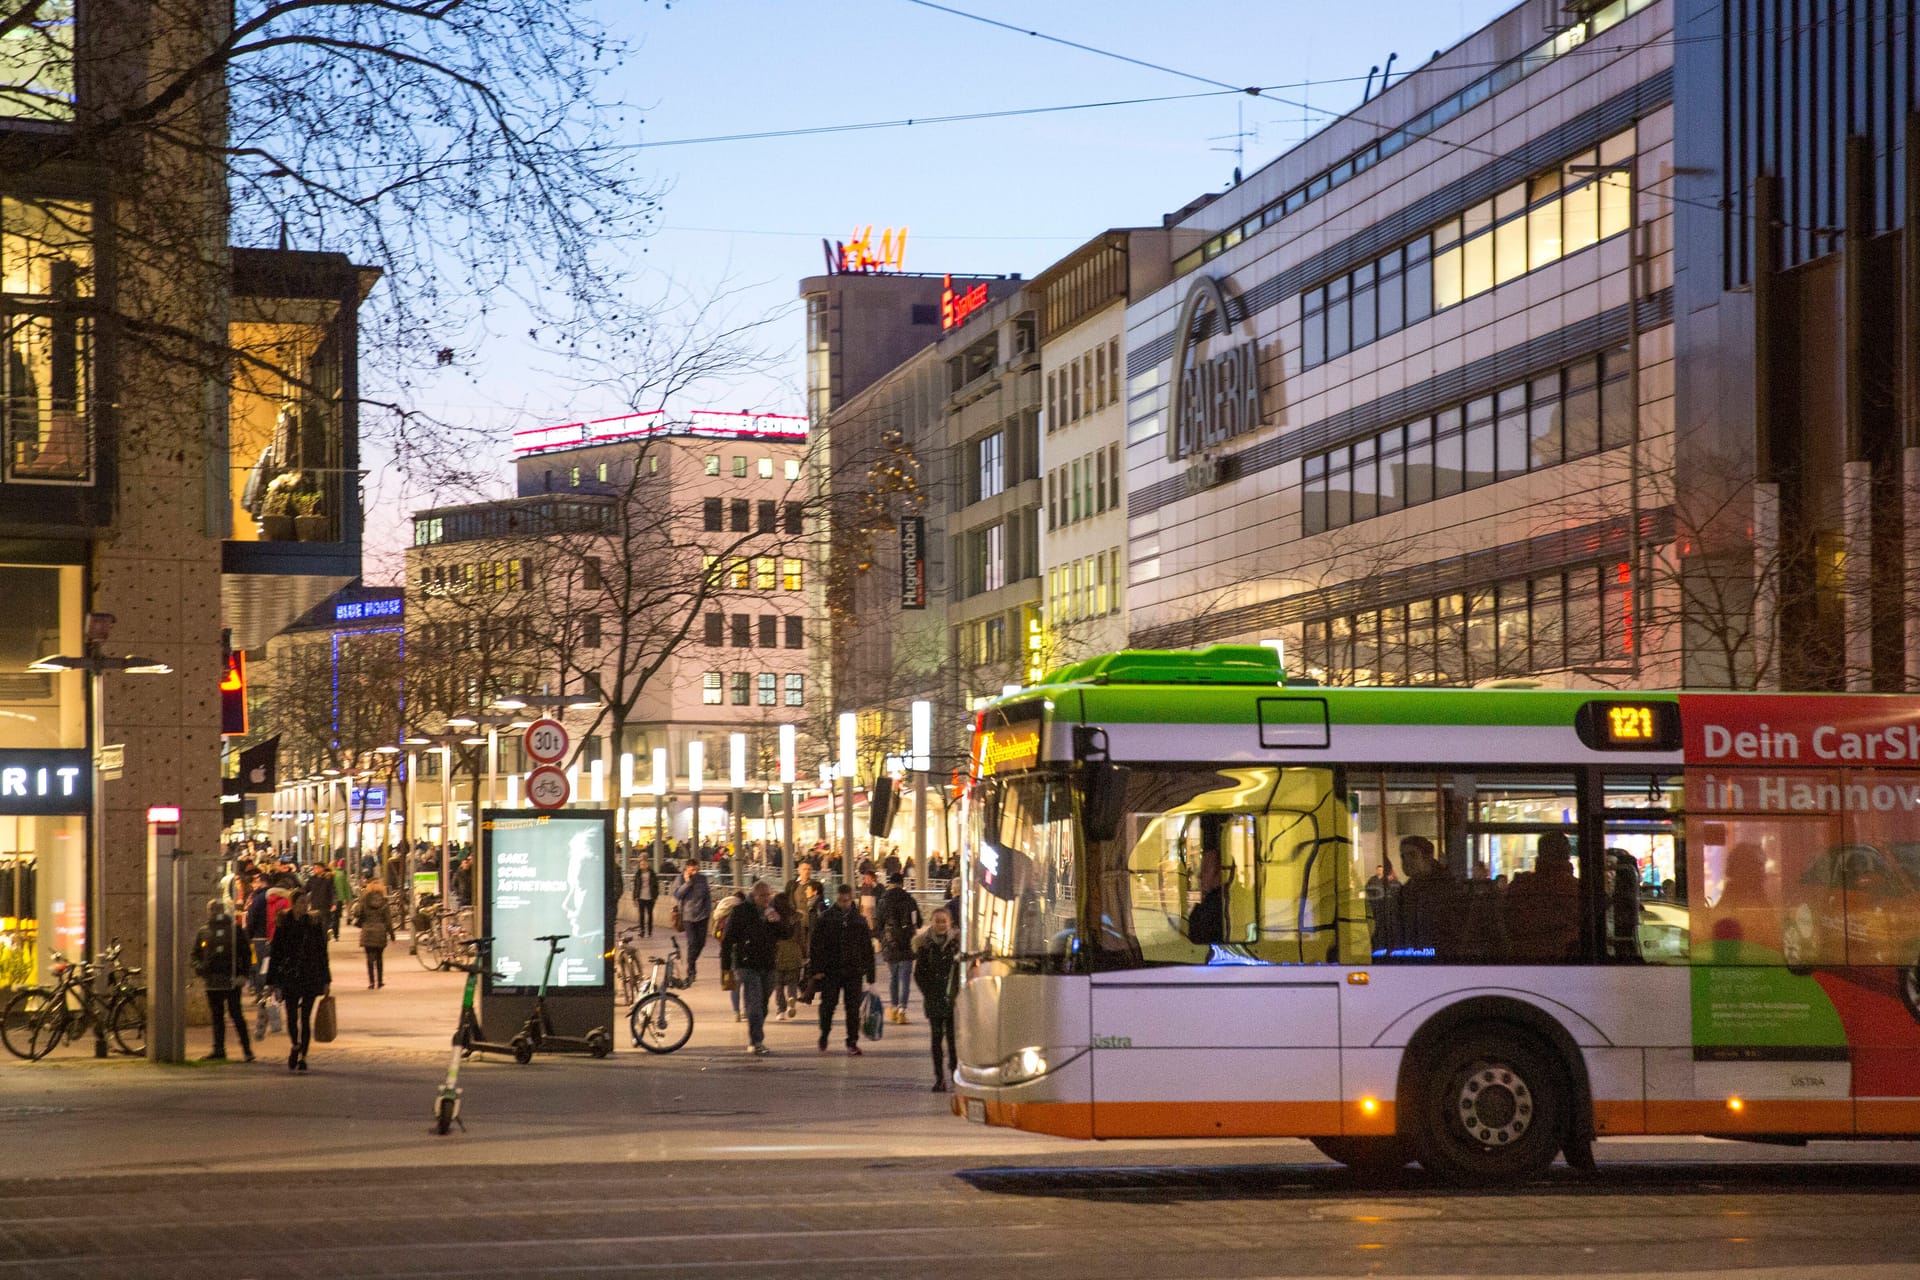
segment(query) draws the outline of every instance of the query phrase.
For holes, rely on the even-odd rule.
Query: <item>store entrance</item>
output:
[[[57,950],[76,960],[84,951],[86,927],[85,815],[0,815],[0,987],[48,983],[52,953]]]

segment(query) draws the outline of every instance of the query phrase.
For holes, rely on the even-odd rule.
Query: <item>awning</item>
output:
[[[801,817],[820,816],[831,811],[837,811],[843,798],[837,793],[832,795],[820,794],[799,802],[795,805],[795,815]],[[868,803],[868,793],[863,789],[856,789],[853,794],[853,804],[856,809],[866,807]]]

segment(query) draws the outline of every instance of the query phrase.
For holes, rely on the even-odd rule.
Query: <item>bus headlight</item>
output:
[[[963,1064],[959,1072],[963,1082],[985,1087],[1003,1087],[1021,1084],[1037,1079],[1079,1057],[1083,1051],[1050,1051],[1038,1046],[1028,1046],[1009,1054],[997,1064],[982,1068],[972,1068]]]

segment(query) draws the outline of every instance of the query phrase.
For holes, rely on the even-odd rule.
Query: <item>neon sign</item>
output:
[[[941,318],[943,331],[960,327],[971,315],[985,306],[988,301],[988,284],[982,281],[956,294],[950,274],[944,277],[941,295]]]
[[[354,621],[372,618],[403,616],[403,599],[396,597],[389,599],[379,599],[337,603],[334,609],[334,621]]]
[[[905,227],[884,229],[876,246],[873,237],[873,228],[870,224],[858,229],[848,242],[822,240],[828,274],[861,274],[894,273],[903,271],[905,247],[908,231]]]

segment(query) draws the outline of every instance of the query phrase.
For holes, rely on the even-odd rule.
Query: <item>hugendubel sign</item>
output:
[[[924,516],[902,516],[899,521],[900,567],[900,605],[903,610],[918,610],[927,608],[927,580],[925,551],[926,533]]]

